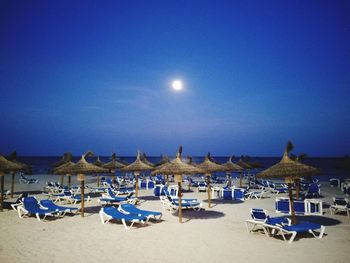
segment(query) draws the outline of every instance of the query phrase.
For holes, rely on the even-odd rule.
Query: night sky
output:
[[[78,154],[91,149],[97,154],[106,155],[115,152],[119,155],[135,155],[137,148],[151,155],[167,154],[174,155],[179,145],[183,145],[185,154],[202,155],[209,151],[214,155],[280,156],[288,140],[292,140],[295,146],[295,153],[304,152],[311,156],[342,156],[350,153],[350,1],[147,1],[2,1],[0,8],[0,153],[7,154],[14,150],[20,155],[59,155],[66,151]],[[177,92],[171,89],[171,82],[175,79],[183,80],[184,90]]]

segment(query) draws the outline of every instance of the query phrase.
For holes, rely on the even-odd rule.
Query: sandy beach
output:
[[[0,215],[0,262],[92,262],[96,261],[139,262],[212,262],[218,261],[247,262],[259,261],[268,262],[348,262],[348,252],[350,241],[350,223],[345,215],[330,215],[329,209],[325,208],[323,217],[317,216],[305,216],[308,220],[320,223],[326,226],[325,236],[321,239],[316,239],[309,235],[299,235],[291,245],[278,238],[267,237],[261,232],[248,234],[243,222],[250,217],[249,208],[263,208],[268,210],[271,215],[276,215],[274,208],[275,195],[261,200],[252,199],[242,202],[224,201],[214,198],[212,209],[207,208],[207,193],[199,193],[195,190],[184,193],[184,197],[194,197],[202,200],[205,210],[199,211],[187,211],[183,213],[185,223],[179,224],[177,216],[163,209],[159,198],[153,196],[153,190],[140,190],[140,208],[144,209],[164,212],[160,222],[150,222],[145,225],[138,225],[126,231],[121,223],[101,224],[98,212],[101,209],[96,197],[86,204],[86,215],[83,219],[78,215],[40,222],[34,217],[20,219],[14,210],[5,210]],[[341,195],[340,188],[330,188],[327,182],[322,182],[323,203],[326,208],[333,196]],[[31,190],[42,190],[44,182],[40,180],[40,184],[30,185]],[[16,191],[28,190],[28,185],[16,185]],[[9,188],[9,179],[7,175],[5,188]],[[45,195],[35,195],[40,199],[45,199]]]

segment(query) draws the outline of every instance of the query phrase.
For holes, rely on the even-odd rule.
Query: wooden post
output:
[[[61,178],[61,187],[63,187],[64,181],[64,175],[62,173]]]
[[[210,181],[210,174],[208,174],[206,175],[207,179],[207,184],[208,200],[208,208],[211,208],[211,196]]]
[[[11,198],[13,198],[14,192],[14,186],[15,178],[15,174],[16,173],[12,172],[12,176],[11,189]]]
[[[181,182],[178,182],[178,197],[179,209],[178,213],[179,219],[179,223],[182,223],[182,191]]]
[[[239,180],[240,184],[239,182],[240,188],[242,188],[242,172],[240,172],[240,182]]]
[[[169,186],[169,175],[166,175],[166,185]]]
[[[227,186],[229,190],[231,187],[231,175],[232,174],[228,173],[227,174],[228,185]]]
[[[4,178],[5,174],[1,172],[0,173],[1,188],[0,203],[0,210],[2,213],[3,209],[3,205],[4,193]]]
[[[84,186],[85,188],[84,181],[85,180],[84,176],[85,178],[84,174],[78,174],[78,180],[81,181],[81,217],[84,217],[84,200],[85,202],[84,197]]]
[[[70,190],[71,186],[71,175],[69,174],[67,174],[68,178],[68,187]]]
[[[100,183],[100,176],[98,174],[97,179],[97,187],[99,187]]]
[[[288,182],[288,189],[290,202],[291,216],[291,220],[292,224],[297,224],[297,219],[295,213],[294,202],[292,192],[292,183],[290,182]]]
[[[134,172],[135,177],[136,181],[135,190],[135,195],[137,199],[138,197],[138,189],[139,191],[138,180],[139,172],[135,171],[137,172]]]

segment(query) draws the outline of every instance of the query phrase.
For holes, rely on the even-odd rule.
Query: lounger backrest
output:
[[[348,202],[349,201],[345,198],[334,198],[334,204],[337,205],[342,206],[346,206]]]
[[[252,209],[251,211],[251,215],[252,219],[256,220],[257,221],[261,221],[265,222],[268,218],[268,215],[266,210],[262,209]]]
[[[311,183],[309,186],[308,192],[311,193],[318,193],[319,189],[319,187],[317,183]]]
[[[108,188],[107,190],[110,197],[115,198],[116,197],[111,188]]]
[[[25,209],[29,211],[29,212],[37,209],[40,208],[40,207],[37,201],[34,197],[25,197],[23,201]]]

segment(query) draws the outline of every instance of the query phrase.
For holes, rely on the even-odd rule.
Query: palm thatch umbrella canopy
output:
[[[230,156],[229,160],[225,163],[223,165],[227,168],[228,174],[227,172],[228,182],[228,186],[230,189],[231,185],[231,174],[228,172],[240,172],[240,174],[243,170],[243,168],[237,164],[233,163],[232,160],[234,156]]]
[[[112,155],[112,159],[111,161],[107,163],[102,165],[102,167],[107,169],[111,171],[110,172],[114,171],[118,169],[120,169],[126,166],[126,165],[118,161],[117,162],[116,155],[114,152]]]
[[[96,162],[95,160],[94,165],[101,167],[102,167],[105,163],[100,160],[100,156],[98,156]]]
[[[15,151],[11,153],[7,158],[7,160],[8,160],[21,166],[22,166],[22,171],[27,172],[31,172],[32,167],[29,165],[21,162],[17,160],[17,152]]]
[[[258,177],[263,178],[284,178],[288,185],[290,203],[291,205],[292,219],[292,223],[296,225],[297,221],[295,214],[294,206],[294,202],[292,194],[292,189],[291,189],[294,179],[299,178],[305,176],[309,176],[317,174],[320,172],[317,168],[307,165],[301,163],[297,161],[292,160],[289,156],[290,151],[294,148],[292,143],[289,141],[287,145],[283,156],[280,162],[261,172],[257,174]]]
[[[72,160],[72,154],[69,152],[65,152],[67,153],[64,153],[61,160],[51,165],[54,167],[57,167],[67,162]]]
[[[161,160],[155,164],[155,166],[159,166],[164,164],[170,162],[170,160],[168,156],[166,155],[161,155]]]
[[[115,152],[113,153],[111,158],[113,159],[109,162],[101,166],[104,168],[108,169],[110,171],[108,172],[114,175],[112,177],[114,182],[115,178],[115,171],[120,169],[126,166],[126,165],[118,161],[117,161]],[[97,186],[99,186],[99,175],[98,177]]]
[[[26,173],[31,173],[32,166],[31,168],[31,166],[21,162],[17,160],[17,153],[18,152],[14,151],[7,157],[7,161],[8,160],[21,166],[22,168],[21,170]],[[10,173],[12,174],[11,191],[11,198],[13,198],[14,190],[15,174],[14,172]]]
[[[249,170],[255,168],[252,165],[245,161],[244,162],[242,155],[241,157],[237,163],[237,165],[238,165],[244,169],[245,170]],[[242,186],[242,173],[240,173],[240,182],[239,184],[241,188]]]
[[[182,146],[180,146],[177,154],[175,159],[170,162],[163,165],[151,173],[153,174],[174,175],[175,179],[176,180],[174,181],[178,183],[178,187],[179,209],[179,222],[182,223],[182,209],[181,190],[182,176],[185,174],[203,174],[206,172],[201,169],[194,166],[186,163],[182,161],[181,157],[182,151]]]
[[[136,160],[132,163],[120,169],[125,172],[133,172],[135,176],[136,180],[135,192],[135,196],[138,197],[138,177],[142,171],[149,171],[154,170],[154,167],[145,163],[141,160],[141,152],[139,151],[138,150]]]
[[[142,153],[141,156],[141,161],[149,165],[150,166],[154,167],[155,165],[147,159],[147,157],[145,153]]]
[[[5,173],[19,171],[23,169],[21,165],[12,162],[8,160],[1,155],[0,156],[0,179],[1,183],[0,190],[1,188],[0,203],[0,211],[3,211],[3,207],[4,191],[4,179]]]
[[[71,178],[72,174],[70,173],[66,173],[64,172],[68,169],[69,170],[75,163],[70,160],[69,160],[65,163],[64,163],[57,167],[53,169],[53,173],[56,174],[60,174],[61,176],[61,184],[63,187],[64,179],[63,180],[65,174],[68,178],[68,186],[70,189],[71,185]]]
[[[208,202],[208,206],[210,209],[211,205],[211,200],[210,181],[210,177],[211,173],[221,171],[227,172],[228,170],[224,165],[218,164],[212,161],[212,159],[210,155],[210,153],[208,153],[203,162],[196,166],[206,172],[207,182]]]
[[[70,166],[62,167],[54,171],[58,174],[78,174],[78,178],[81,182],[81,216],[84,217],[84,187],[85,174],[105,173],[109,170],[106,169],[87,162],[85,158],[85,157],[89,156],[93,156],[93,152],[87,152],[86,154],[82,155],[81,159],[75,164]]]

